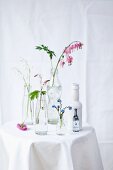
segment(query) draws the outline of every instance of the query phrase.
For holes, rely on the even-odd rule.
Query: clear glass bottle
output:
[[[47,95],[41,95],[38,100],[37,107],[37,109],[35,117],[35,133],[41,135],[47,135],[48,127],[47,111],[46,96]]]
[[[64,135],[66,132],[66,128],[63,115],[59,115],[58,122],[56,126],[56,131],[57,135]]]
[[[72,109],[73,117],[75,113],[75,109],[77,111],[77,115],[79,120],[79,128],[81,131],[82,127],[82,105],[80,101],[79,100],[79,85],[74,83],[72,85]]]
[[[52,110],[52,105],[58,104],[56,103],[59,98],[61,97],[62,87],[58,77],[58,69],[56,72],[55,77],[53,77],[54,70],[52,68],[51,70],[51,79],[49,85],[47,86],[48,102],[48,123],[51,124],[57,124],[58,120],[58,115],[57,110],[53,109]]]
[[[30,86],[28,87],[27,85],[27,88],[25,84],[24,86],[24,92],[22,104],[22,122],[23,122],[28,125],[33,125],[34,121],[34,114],[33,101],[32,102],[29,96],[30,91],[31,87]]]

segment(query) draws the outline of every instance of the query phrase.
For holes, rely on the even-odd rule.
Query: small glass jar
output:
[[[59,135],[64,135],[66,132],[66,128],[63,115],[61,113],[59,116],[58,122],[56,126],[56,133]]]
[[[46,96],[47,95],[41,95],[38,100],[37,105],[37,109],[35,117],[35,133],[39,135],[47,135],[48,127],[47,111]]]

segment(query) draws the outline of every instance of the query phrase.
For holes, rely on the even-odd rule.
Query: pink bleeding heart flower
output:
[[[74,50],[74,49],[78,49],[76,50],[81,49],[82,49],[83,44],[80,42],[76,42],[76,43],[71,45],[66,48],[65,47],[64,53],[67,55],[71,54]]]
[[[79,45],[79,49],[82,49],[83,44],[80,42]]]
[[[17,127],[17,128],[23,131],[26,131],[28,129],[26,124],[23,123],[19,124],[18,122]]]
[[[71,46],[69,47],[68,48],[68,54],[71,54],[72,50]]]
[[[70,54],[71,52],[71,48],[69,47],[65,49],[64,52],[66,55]]]
[[[62,59],[62,61],[60,61],[60,65],[62,68],[65,64],[65,63]]]
[[[68,51],[66,47],[64,50],[65,55],[66,54],[68,54]]]
[[[70,46],[71,52],[71,54],[74,50],[74,45],[72,45]]]
[[[45,85],[51,80],[47,80],[43,82],[43,85]]]
[[[73,57],[72,56],[68,56],[66,60],[68,63],[68,65],[71,65],[73,61]]]
[[[75,50],[77,46],[77,43],[76,43],[73,45],[74,47]]]
[[[83,44],[80,42],[81,43],[77,43],[76,46],[77,50],[80,49],[82,49]]]

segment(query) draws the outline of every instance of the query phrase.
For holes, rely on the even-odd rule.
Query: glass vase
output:
[[[56,128],[56,133],[59,135],[64,135],[66,132],[66,128],[63,115],[60,114],[58,120],[58,122]]]
[[[48,86],[47,86],[48,102],[48,123],[51,124],[57,124],[58,120],[58,114],[57,110],[53,109],[52,106],[53,105],[57,104],[57,100],[61,97],[62,88],[61,84],[59,80],[58,73],[58,72],[57,70],[54,78],[53,73],[53,68],[51,71],[51,78]]]
[[[29,125],[33,125],[34,121],[34,109],[33,100],[32,102],[29,96],[30,90],[30,86],[28,87],[24,86],[24,92],[22,106],[22,120],[25,124]]]
[[[37,103],[37,110],[35,116],[35,133],[41,135],[47,135],[48,127],[47,111],[46,96],[47,95],[42,95],[39,99]]]

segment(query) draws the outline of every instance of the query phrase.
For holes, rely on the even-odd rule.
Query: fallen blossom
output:
[[[19,124],[18,122],[17,127],[17,128],[23,131],[26,131],[28,129],[26,124],[23,123]]]

